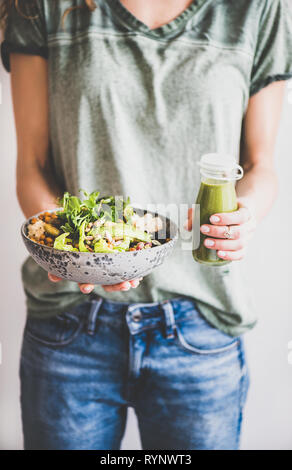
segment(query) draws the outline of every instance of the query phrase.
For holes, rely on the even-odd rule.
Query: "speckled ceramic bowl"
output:
[[[163,229],[157,233],[156,238],[171,238],[170,242],[144,250],[111,254],[97,253],[69,252],[59,250],[39,244],[29,239],[27,235],[27,228],[30,219],[25,222],[21,228],[21,234],[26,247],[32,257],[42,268],[51,273],[64,279],[78,282],[105,285],[117,284],[123,281],[143,277],[152,272],[156,267],[160,266],[171,253],[178,237],[178,230],[176,224],[166,217],[159,216],[163,223]],[[143,215],[146,211],[134,209],[139,215]]]

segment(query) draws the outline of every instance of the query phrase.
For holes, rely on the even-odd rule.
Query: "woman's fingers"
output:
[[[127,291],[131,288],[136,288],[139,286],[140,282],[143,278],[139,278],[134,280],[129,281],[125,281],[116,285],[102,286],[106,292],[120,291]],[[94,285],[90,284],[86,284],[78,283],[80,290],[83,294],[88,294],[92,292],[94,288]],[[48,273],[48,277],[50,281],[54,282],[58,282],[62,280],[63,279],[50,273]]]
[[[194,209],[190,208],[188,210],[188,215],[187,220],[184,225],[184,228],[189,231],[193,230],[192,229],[193,215],[193,210]]]
[[[138,287],[139,284],[142,279],[143,278],[138,278],[140,279],[137,279],[129,281],[125,281],[121,283],[114,285],[108,285],[102,286],[106,292],[123,291],[127,291],[131,289],[131,288],[135,288]]]
[[[246,243],[245,244],[245,239],[241,238],[237,240],[233,240],[213,239],[208,238],[204,240],[204,244],[207,248],[215,250],[230,251],[235,251],[243,249]]]
[[[50,273],[48,273],[48,277],[51,282],[55,282],[55,283],[60,281],[62,280],[61,278],[54,275]]]
[[[81,292],[85,294],[87,294],[91,293],[94,288],[94,285],[90,284],[82,284],[80,283],[78,284]],[[59,277],[54,275],[55,274],[48,273],[48,276],[49,280],[55,283],[60,281],[63,279]]]
[[[83,294],[88,294],[92,292],[94,288],[94,285],[90,284],[86,284],[78,283],[80,290]]]
[[[221,250],[217,251],[217,253],[218,257],[225,260],[234,261],[238,261],[244,258],[246,251],[245,249],[241,249],[243,250],[231,251],[227,251]]]
[[[235,226],[219,226],[209,225],[205,224],[200,227],[200,232],[209,237],[237,240],[246,236],[250,232],[250,228],[248,224],[239,225]],[[230,236],[227,236],[229,232]]]
[[[238,210],[227,213],[216,213],[210,216],[210,224],[203,224],[200,228],[201,233],[207,237],[204,241],[204,245],[209,249],[216,250],[219,257],[223,259],[232,261],[241,260],[245,255],[247,243],[251,238],[256,227],[256,220],[251,211],[242,202],[238,201]],[[187,230],[192,230],[193,215],[194,215],[192,207],[188,211],[188,218],[184,228]]]
[[[102,286],[103,288],[106,292],[123,291],[128,291],[131,287],[130,282],[126,281],[123,282],[115,285],[106,285]]]
[[[218,226],[227,225],[240,225],[245,223],[248,222],[251,216],[250,212],[247,208],[243,207],[241,207],[236,211],[228,213],[223,213],[213,214],[210,218],[210,222],[214,225],[220,225]]]
[[[142,278],[140,279],[138,279],[130,281],[131,287],[134,288],[138,287],[140,283],[140,280],[142,280]]]
[[[241,207],[236,211],[228,213],[218,213],[214,214],[210,217],[210,221],[213,226],[240,225],[244,224],[250,220],[251,216],[249,209],[245,207]],[[194,211],[191,207],[188,211],[188,216],[187,220],[184,225],[184,229],[191,231],[192,229]]]
[[[246,223],[241,225],[221,226],[209,225],[205,224],[200,227],[201,233],[208,237],[213,237],[217,238],[237,240],[241,238],[248,238],[255,231],[256,225],[252,219]],[[227,235],[230,234],[230,236]]]
[[[84,284],[78,283],[80,290],[82,293],[87,294],[91,293],[94,288],[94,285],[90,284]],[[48,276],[49,280],[56,283],[62,280],[63,279],[50,273],[48,273]]]

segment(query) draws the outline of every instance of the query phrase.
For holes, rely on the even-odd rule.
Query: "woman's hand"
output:
[[[143,279],[141,278],[129,281],[125,281],[121,283],[114,285],[108,285],[102,286],[103,288],[106,292],[121,291],[127,291],[131,289],[131,288],[135,288],[139,286],[139,282]],[[94,288],[94,285],[90,284],[84,284],[78,283],[80,290],[83,294],[87,294],[91,293]],[[48,273],[48,277],[50,281],[54,282],[58,282],[62,280],[62,279],[50,273]]]
[[[210,218],[210,224],[205,224],[200,227],[200,232],[208,237],[204,241],[204,246],[210,249],[216,250],[219,258],[232,261],[240,260],[244,257],[248,243],[252,237],[256,227],[256,221],[255,217],[245,203],[238,198],[238,210],[230,213],[219,213],[213,214]],[[193,210],[189,209],[188,216],[187,229],[192,231]]]

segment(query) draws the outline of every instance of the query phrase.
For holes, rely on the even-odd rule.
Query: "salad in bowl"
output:
[[[101,197],[98,191],[90,192],[82,191],[83,199],[66,192],[59,201],[59,205],[56,209],[40,213],[32,217],[22,225],[22,237],[27,248],[34,260],[49,272],[65,279],[94,284],[113,284],[145,276],[164,261],[166,257],[172,250],[177,238],[177,227],[169,218],[141,209],[135,209],[130,203],[129,199],[111,196]]]

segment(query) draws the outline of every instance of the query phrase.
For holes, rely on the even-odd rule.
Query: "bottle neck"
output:
[[[200,169],[201,179],[202,182],[209,182],[209,184],[221,184],[233,182],[233,183],[237,180],[241,179],[243,175],[243,169],[239,164],[230,170],[222,169],[214,167],[212,168],[201,165]]]
[[[235,184],[235,179],[230,180],[232,179],[223,178],[223,177],[219,179],[214,177],[215,176],[210,177],[203,175],[201,175],[201,182],[205,184],[214,185]]]

